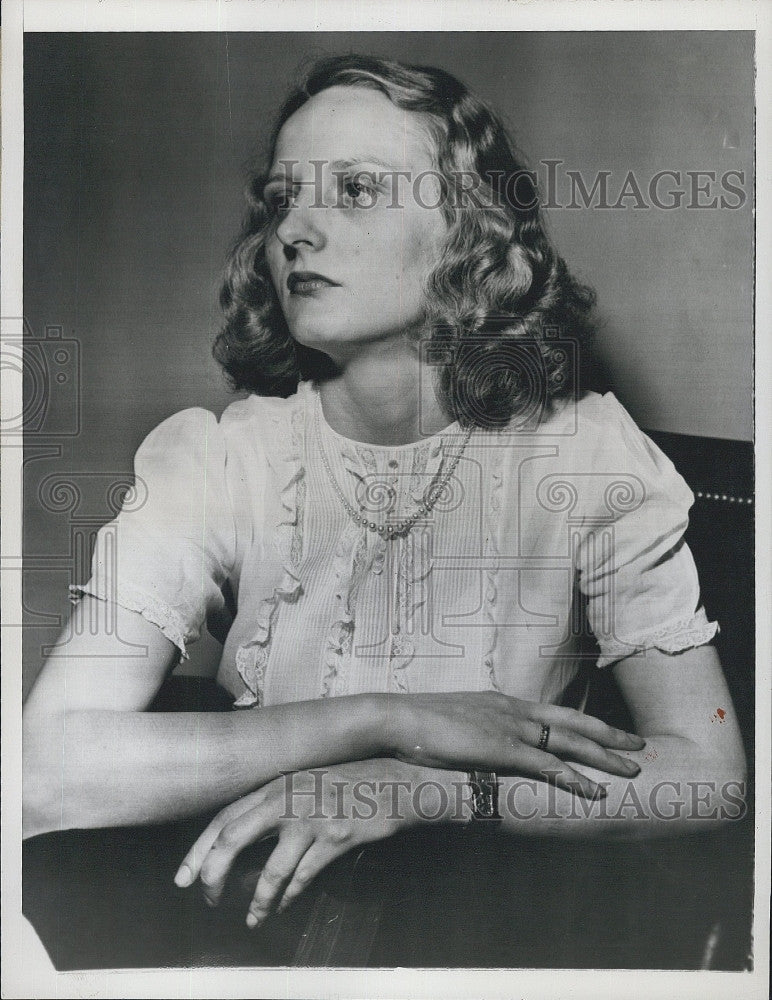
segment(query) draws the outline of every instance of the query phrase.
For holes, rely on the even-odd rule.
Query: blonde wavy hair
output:
[[[281,127],[310,97],[332,86],[368,87],[384,93],[395,106],[421,115],[434,143],[437,173],[442,189],[441,203],[448,227],[447,243],[425,289],[426,336],[420,348],[436,369],[436,387],[447,411],[464,425],[501,426],[519,415],[541,414],[553,399],[575,393],[587,368],[594,328],[591,317],[595,299],[591,290],[574,279],[545,232],[534,175],[518,159],[500,118],[457,79],[440,69],[357,55],[345,55],[318,60],[282,106],[271,136],[271,156]],[[299,379],[325,379],[333,369],[329,358],[292,340],[268,272],[264,244],[275,214],[263,198],[264,172],[251,173],[246,191],[247,211],[242,231],[229,256],[220,298],[226,320],[212,349],[234,388],[266,395],[286,396],[296,391]]]

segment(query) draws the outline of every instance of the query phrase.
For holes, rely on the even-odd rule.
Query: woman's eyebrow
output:
[[[331,165],[332,169],[336,171],[348,169],[356,164],[365,162],[371,164],[381,167],[386,171],[395,172],[400,169],[377,156],[366,152],[355,154],[347,158],[334,161]]]
[[[265,179],[263,186],[265,188],[272,183],[285,182],[289,179],[292,180],[292,173],[285,170],[283,173],[274,173]]]
[[[333,172],[339,172],[361,163],[366,163],[381,167],[385,171],[394,173],[401,169],[384,160],[380,157],[367,152],[363,152],[341,159],[337,159],[328,163]],[[298,165],[299,161],[288,160],[286,168],[282,171],[272,173],[264,183],[264,188],[270,184],[280,182],[286,183],[287,181],[294,182],[293,168]],[[326,162],[322,160],[311,160],[310,163],[326,166]]]

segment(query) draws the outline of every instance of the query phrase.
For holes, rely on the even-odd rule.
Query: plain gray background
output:
[[[620,209],[555,207],[546,213],[554,240],[576,274],[597,289],[602,325],[598,348],[617,394],[643,428],[739,440],[752,439],[753,279],[753,34],[746,32],[548,33],[382,33],[45,34],[25,36],[25,317],[36,338],[52,326],[78,343],[79,371],[72,371],[79,410],[77,433],[56,436],[57,405],[65,427],[73,400],[53,399],[44,432],[27,438],[25,489],[25,555],[31,557],[25,580],[25,681],[29,685],[67,607],[66,585],[85,576],[72,537],[109,518],[103,482],[130,471],[133,452],[146,433],[169,414],[193,404],[221,411],[231,398],[209,351],[220,320],[217,296],[224,257],[240,224],[245,163],[261,151],[273,114],[301,65],[316,55],[354,51],[438,65],[460,77],[501,112],[539,179],[547,178],[543,160],[558,160],[558,201],[570,202],[566,170],[579,171],[589,188],[599,171],[609,171],[610,202],[615,202],[631,169],[647,201],[649,180],[661,170],[681,171],[682,181],[661,184],[688,192],[680,209],[633,208],[633,197]],[[730,170],[744,173],[742,208],[691,208],[688,170],[716,173],[702,204],[723,193],[717,179]],[[75,473],[82,496],[74,505],[40,501],[41,484]],[[201,670],[216,654],[216,645],[206,639],[185,670]]]

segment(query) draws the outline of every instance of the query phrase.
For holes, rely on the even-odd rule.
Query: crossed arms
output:
[[[429,821],[466,821],[469,801],[458,804],[468,767],[496,770],[501,776],[502,803],[519,803],[519,808],[502,808],[502,831],[561,837],[650,837],[692,830],[698,817],[700,830],[736,816],[744,792],[745,764],[739,731],[714,647],[702,646],[672,656],[653,650],[617,663],[614,670],[638,735],[626,734],[573,710],[521,701],[491,692],[418,695],[355,695],[231,713],[151,713],[146,711],[175,661],[175,646],[137,613],[116,608],[120,638],[76,627],[68,643],[50,657],[28,698],[24,712],[24,836],[61,829],[154,823],[222,809],[184,858],[176,882],[187,886],[200,877],[206,896],[217,902],[234,857],[253,840],[276,834],[280,837],[257,887],[248,922],[258,924],[275,904],[287,905],[328,862],[359,844],[387,837],[403,827]],[[285,777],[290,772],[298,788],[312,781],[335,806],[335,812],[321,818],[310,795],[288,816]],[[418,810],[409,794],[395,816],[394,782],[410,788],[422,783],[437,800]],[[356,785],[368,787],[376,808],[353,809]],[[551,726],[548,753],[536,749],[542,722]],[[88,616],[88,597],[74,611],[75,616]],[[127,659],[125,642],[137,644],[138,655]]]

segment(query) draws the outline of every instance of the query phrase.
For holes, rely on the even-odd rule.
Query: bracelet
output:
[[[475,824],[479,822],[483,822],[494,825],[501,823],[501,816],[498,809],[498,779],[495,772],[473,770],[468,773],[468,780],[472,795],[472,812],[470,823]]]

